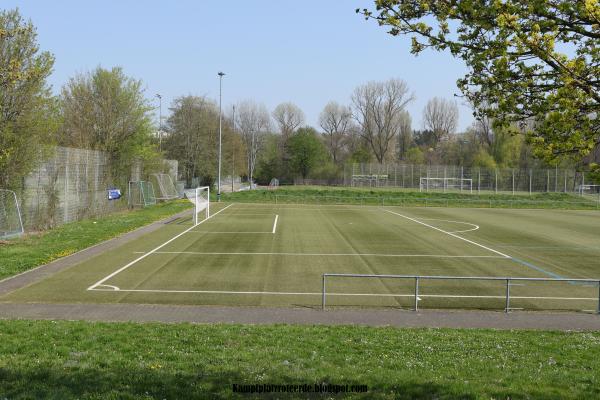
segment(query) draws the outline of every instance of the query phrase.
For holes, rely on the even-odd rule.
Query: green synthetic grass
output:
[[[174,202],[164,203],[133,211],[125,211],[94,219],[89,219],[62,225],[45,232],[28,234],[21,238],[0,242],[0,279],[19,273],[73,253],[103,241],[148,224],[184,210],[192,206],[187,200]]]
[[[547,208],[570,209],[600,209],[600,202],[595,198],[575,196],[567,193],[535,193],[531,194],[518,192],[514,195],[507,193],[482,192],[481,194],[460,192],[455,191],[444,193],[438,191],[422,192],[400,189],[352,187],[287,186],[283,186],[273,190],[256,190],[222,194],[223,201],[248,202],[317,204],[343,204],[419,206],[446,207],[523,208],[543,209]]]
[[[169,243],[165,243],[190,227],[189,221],[173,222],[154,232],[1,298],[2,302],[56,302],[198,304],[276,306],[321,306],[322,273],[387,274],[449,276],[600,278],[597,260],[600,255],[600,240],[597,233],[600,214],[596,211],[332,206],[250,204],[236,203],[218,213],[218,205],[213,205],[213,217]],[[332,278],[327,281],[327,306],[367,306],[412,308],[414,304],[414,279],[357,279]],[[422,280],[420,286],[421,308],[463,308],[500,309],[504,308],[505,282]],[[597,283],[589,284],[513,282],[511,307],[530,309],[595,310],[598,302]],[[149,255],[144,254],[163,244],[160,250]],[[98,282],[104,285],[92,290],[86,289]],[[278,220],[275,235],[272,231],[276,215]],[[126,265],[130,266],[115,275],[112,274]]]
[[[1,398],[114,399],[311,398],[413,399],[590,399],[600,397],[600,333],[431,329],[405,329],[338,326],[264,326],[64,322],[63,321],[0,321],[0,394]],[[359,394],[264,394],[259,396],[235,395],[232,384],[329,385],[366,385],[368,392]]]

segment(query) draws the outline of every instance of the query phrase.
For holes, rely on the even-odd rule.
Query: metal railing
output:
[[[524,281],[547,282],[553,282],[588,283],[597,284],[598,288],[598,299],[596,313],[600,315],[600,278],[595,279],[569,278],[537,278],[515,277],[486,277],[464,276],[432,276],[410,275],[367,274],[331,273],[324,273],[322,276],[322,309],[324,310],[326,306],[326,283],[328,277],[351,278],[408,279],[414,280],[414,311],[418,311],[419,291],[419,285],[421,280],[458,280],[491,281],[505,281],[505,305],[504,310],[507,314],[511,310],[510,303],[511,298],[510,292],[511,282],[515,281],[520,282]]]

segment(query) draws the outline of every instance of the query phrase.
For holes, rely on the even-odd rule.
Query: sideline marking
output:
[[[276,229],[278,220],[278,214],[276,214],[273,226],[272,233],[274,234],[276,233]]]
[[[399,216],[417,223],[428,227],[451,236],[456,238],[467,242],[487,250],[497,254],[505,258],[511,259],[512,257],[491,248],[470,240],[457,235],[454,233],[446,231],[426,223],[399,213],[395,212],[385,209],[383,211]]]
[[[195,225],[189,228],[162,244],[155,248],[149,252],[144,254],[136,259],[110,274],[87,288],[87,290],[91,290],[100,285],[103,285],[105,281],[106,281],[113,277],[119,273],[135,264],[141,260],[155,252],[173,241],[178,238],[187,233],[197,226],[212,218],[233,205],[232,203],[224,208]]]
[[[183,251],[179,252],[173,251],[156,251],[152,254],[179,254],[202,255],[270,255],[293,256],[361,256],[384,257],[420,257],[443,258],[491,258],[504,259],[505,257],[489,255],[451,255],[419,254],[389,254],[367,253],[293,253],[251,252],[205,252]],[[135,254],[146,254],[145,252],[141,252],[132,252]]]

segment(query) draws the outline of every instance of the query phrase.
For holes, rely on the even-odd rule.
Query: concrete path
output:
[[[100,321],[169,322],[262,324],[347,325],[389,326],[402,327],[524,329],[561,330],[600,330],[600,316],[594,314],[572,313],[521,312],[508,313],[487,311],[454,311],[424,310],[417,312],[405,310],[350,309],[322,311],[318,309],[304,308],[283,308],[155,305],[120,304],[33,304],[0,303],[0,318],[9,319],[51,319]]]

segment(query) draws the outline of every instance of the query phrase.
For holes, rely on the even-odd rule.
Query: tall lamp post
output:
[[[222,96],[222,78],[226,74],[222,72],[218,72],[219,80],[219,139],[218,162],[218,180],[217,197],[217,201],[220,202],[221,192],[221,161],[222,139],[222,100],[221,102]]]
[[[156,96],[159,100],[159,151],[162,151],[162,97],[160,94],[156,94]]]

